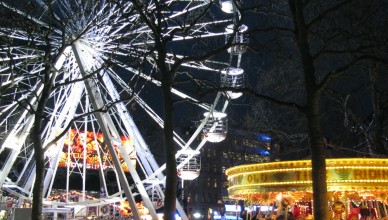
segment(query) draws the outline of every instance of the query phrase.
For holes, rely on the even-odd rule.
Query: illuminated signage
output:
[[[299,161],[288,161],[268,163],[262,163],[237,166],[226,170],[229,182],[229,186],[228,190],[231,198],[248,196],[259,197],[262,193],[281,192],[290,192],[294,193],[304,192],[312,192],[312,174],[311,161],[307,160]],[[369,158],[345,158],[341,159],[326,159],[326,179],[328,192],[343,191],[373,191],[388,192],[388,160],[384,159]],[[299,195],[305,195],[302,193]]]
[[[58,166],[63,168],[68,166],[83,168],[85,159],[86,169],[98,170],[101,166],[104,170],[105,169],[113,167],[112,157],[111,156],[106,145],[103,145],[103,141],[104,141],[102,133],[96,133],[88,131],[87,132],[74,130],[70,130],[68,134],[65,139],[63,149],[61,153],[59,162]],[[128,137],[121,136],[120,138],[121,142],[126,154],[128,154],[131,159],[133,165],[137,164],[136,163],[136,154],[134,149],[132,140]],[[122,152],[119,152],[117,146],[114,146],[115,149],[122,166],[124,172],[129,172],[129,167],[125,164]]]

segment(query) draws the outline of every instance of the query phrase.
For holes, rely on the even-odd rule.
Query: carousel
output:
[[[280,215],[290,216],[289,219],[312,219],[313,214],[312,203],[312,185],[311,160],[301,160],[299,161],[289,161],[242,165],[230,168],[226,172],[229,183],[228,193],[230,198],[248,201],[250,205],[254,204],[257,207],[267,207],[264,214],[257,208],[258,214],[265,219],[274,219]],[[388,220],[388,159],[362,158],[346,158],[341,159],[326,159],[326,176],[328,195],[329,207],[331,214],[331,219],[335,220],[346,219],[354,220],[381,219]]]

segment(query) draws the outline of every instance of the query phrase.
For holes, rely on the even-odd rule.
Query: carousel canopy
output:
[[[228,191],[231,198],[249,200],[258,202],[268,200],[280,193],[286,193],[292,195],[295,199],[311,198],[312,192],[312,169],[310,160],[302,160],[298,161],[289,161],[244,165],[236,166],[225,171],[228,177],[229,185]],[[346,158],[341,159],[326,159],[326,177],[328,193],[332,195],[336,193],[346,194],[347,198],[370,197],[379,198],[386,200],[388,192],[388,159]]]

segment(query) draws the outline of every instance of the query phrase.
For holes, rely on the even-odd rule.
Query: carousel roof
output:
[[[296,161],[288,161],[265,163],[253,164],[236,166],[225,171],[228,177],[229,185],[228,191],[231,198],[248,200],[260,202],[271,199],[281,193],[285,193],[291,195],[296,199],[311,199],[312,195],[312,175],[311,160],[300,160]],[[369,197],[380,198],[384,200],[387,198],[388,190],[388,159],[364,158],[343,158],[339,159],[326,159],[326,179],[328,192],[330,195],[341,194],[353,199]]]

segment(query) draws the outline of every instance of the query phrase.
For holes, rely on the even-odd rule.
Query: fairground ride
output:
[[[156,98],[161,92],[161,78],[156,67],[157,60],[155,30],[159,29],[159,37],[170,37],[171,41],[166,46],[165,63],[171,66],[187,58],[213,49],[225,47],[225,51],[202,60],[196,59],[188,60],[179,66],[177,78],[187,83],[182,85],[175,84],[171,90],[177,101],[185,101],[188,109],[197,111],[202,117],[189,138],[185,140],[174,131],[174,140],[181,149],[176,153],[178,174],[184,179],[193,179],[199,175],[200,165],[198,151],[208,142],[218,142],[224,140],[227,132],[227,108],[231,100],[239,98],[242,94],[238,89],[244,86],[244,72],[241,66],[242,55],[246,51],[247,35],[247,26],[241,24],[239,7],[243,2],[228,0],[215,1],[205,0],[128,1],[55,0],[50,2],[35,0],[26,2],[2,0],[0,4],[2,20],[0,27],[0,77],[1,81],[0,120],[0,153],[4,160],[0,168],[0,189],[16,197],[15,207],[21,207],[23,203],[32,201],[32,188],[36,174],[31,132],[34,125],[35,111],[39,102],[45,93],[48,79],[52,80],[53,87],[48,96],[43,115],[43,129],[40,137],[46,150],[44,156],[47,160],[44,181],[44,206],[48,209],[55,207],[99,207],[127,199],[135,219],[140,219],[134,197],[140,195],[152,218],[157,219],[156,209],[163,206],[165,179],[165,164],[159,165],[137,126],[128,108],[136,103],[163,129],[162,111],[146,93],[153,92]],[[102,190],[105,195],[90,201],[86,194],[89,169],[96,169],[100,174]],[[66,170],[66,199],[57,201],[48,198],[53,194],[53,186],[58,170]],[[201,78],[206,79],[215,88],[223,88],[205,102],[186,88],[200,88]],[[71,200],[71,175],[80,175],[82,178],[80,200]],[[106,169],[113,171],[117,180],[117,192],[108,194]],[[178,201],[176,210],[183,219],[188,218]],[[131,180],[126,179],[126,173],[130,174]],[[201,141],[194,141],[201,136]],[[153,25],[146,21],[154,21]]]

